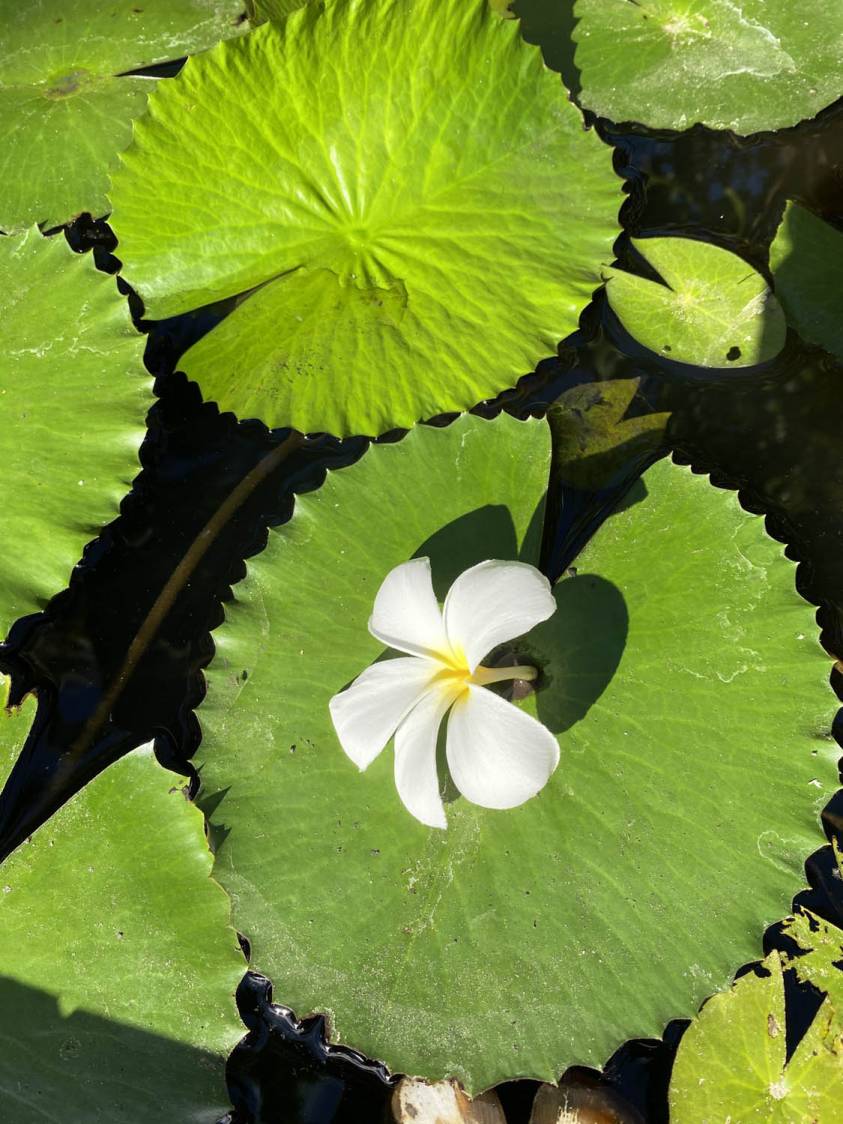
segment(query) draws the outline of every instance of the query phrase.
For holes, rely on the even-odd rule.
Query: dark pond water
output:
[[[226,311],[213,309],[152,327],[146,361],[158,381],[139,476],[117,519],[88,550],[69,587],[43,614],[18,622],[0,656],[19,693],[37,685],[40,697],[36,726],[0,800],[0,851],[5,854],[96,773],[133,747],[153,737],[162,762],[188,776],[199,733],[193,710],[203,695],[203,669],[213,653],[210,630],[218,624],[231,587],[244,573],[244,559],[263,548],[267,525],[290,517],[294,494],[319,487],[327,467],[343,467],[363,455],[367,442],[312,436],[280,460],[288,435],[218,413],[178,371],[178,356]],[[745,373],[706,376],[647,353],[626,336],[599,296],[582,317],[581,330],[513,391],[481,411],[539,412],[562,391],[579,383],[634,377],[642,379],[630,412],[671,411],[667,447],[722,486],[738,488],[747,508],[766,514],[769,532],[788,544],[802,594],[818,606],[818,621],[828,651],[843,652],[843,367],[793,337],[775,362]],[[698,128],[678,136],[597,126],[616,152],[616,169],[630,182],[617,253],[622,264],[633,260],[627,235],[679,232],[718,242],[765,270],[767,248],[787,198],[797,198],[843,229],[843,106],[842,102],[815,121],[784,133],[744,141]],[[272,1005],[268,981],[248,975],[238,997],[249,1035],[230,1060],[229,1079],[236,1123],[347,1124],[385,1119],[390,1077],[376,1063],[325,1043],[321,1019],[300,1023],[285,1008]],[[603,1074],[572,1070],[565,1079],[609,1089],[605,1119],[667,1121],[666,1092],[672,1058],[685,1024],[667,1026],[663,1040],[629,1042],[608,1061]],[[568,489],[555,498],[545,542],[544,567],[554,577],[568,565],[611,506],[646,465],[640,460],[626,464],[595,491]],[[807,862],[812,889],[801,897],[816,911],[843,925],[843,887],[833,876],[828,847]],[[66,235],[80,253],[92,249],[103,269],[114,269],[114,241],[106,224],[81,219]],[[512,1124],[526,1122],[535,1084],[515,1081],[500,1090]],[[817,997],[789,983],[795,1035],[812,1017]],[[843,811],[834,801],[825,814],[827,830],[843,836]],[[775,928],[766,935],[764,949],[785,946]],[[199,558],[195,544],[206,528],[206,550]]]

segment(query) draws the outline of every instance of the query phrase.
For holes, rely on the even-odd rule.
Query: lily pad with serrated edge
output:
[[[254,967],[274,978],[278,999],[301,1013],[326,1011],[333,1036],[400,1071],[434,1080],[456,1076],[471,1094],[514,1075],[553,1080],[571,1063],[598,1065],[626,1038],[658,1036],[669,1019],[688,1015],[754,953],[765,926],[783,915],[804,880],[803,861],[823,840],[817,816],[836,783],[829,664],[817,641],[813,610],[794,590],[794,565],[734,496],[668,461],[657,462],[576,560],[577,574],[556,584],[557,615],[515,645],[517,659],[543,669],[543,688],[525,704],[560,738],[560,765],[541,794],[511,812],[483,810],[446,791],[448,831],[425,828],[406,812],[395,791],[391,749],[361,775],[343,754],[330,723],[328,701],[383,652],[366,628],[375,593],[388,570],[412,556],[429,556],[439,599],[459,572],[486,557],[537,562],[551,445],[546,422],[462,417],[445,429],[418,427],[398,444],[373,447],[357,465],[329,475],[321,489],[298,500],[291,522],[270,531],[268,549],[252,561],[216,636],[197,761],[212,822],[221,828],[215,873],[235,901],[235,924],[251,941]]]
[[[676,1124],[706,1124],[716,1121],[767,1124],[834,1124],[839,1118],[843,1087],[843,1025],[831,1001],[826,999],[789,1058],[787,1052],[784,990],[780,955],[774,951],[763,963],[764,976],[750,973],[741,977],[730,991],[712,997],[689,1028],[681,1041],[673,1068],[670,1089],[670,1120]]]
[[[139,469],[138,451],[145,432],[145,415],[152,403],[150,378],[142,364],[144,339],[133,327],[126,302],[119,294],[114,279],[97,271],[92,257],[73,254],[62,237],[45,238],[35,228],[22,235],[0,238],[0,435],[3,499],[0,509],[0,638],[16,618],[40,610],[66,583],[87,542],[118,514],[118,505]]]
[[[164,318],[240,294],[238,307],[184,355],[179,365],[221,409],[306,431],[376,434],[446,411],[463,410],[513,384],[575,328],[612,248],[621,196],[608,147],[583,122],[558,80],[520,36],[516,22],[498,18],[485,0],[339,0],[308,6],[189,62],[176,80],[158,89],[112,182],[113,222],[127,279],[144,300],[148,317]]]
[[[753,366],[774,358],[785,344],[786,326],[782,311],[763,277],[738,255],[704,241],[675,237],[651,237],[632,240],[632,246],[663,280],[664,284],[620,269],[604,270],[609,305],[630,335],[648,349],[677,362],[708,368],[739,368]]]
[[[0,230],[16,231],[37,223],[47,228],[63,224],[85,210],[97,217],[106,214],[108,173],[118,153],[131,139],[132,119],[141,114],[157,79],[125,73],[201,51],[228,36],[240,34],[243,5],[237,0],[112,0],[105,4],[82,0],[0,0],[3,49],[0,58]]]
[[[61,1119],[62,1124],[158,1124],[162,1119],[216,1124],[227,1108],[224,1072],[226,1056],[245,1031],[237,1016],[234,993],[245,967],[229,917],[229,902],[210,876],[211,860],[199,811],[187,802],[176,777],[159,767],[149,746],[132,752],[91,781],[2,864],[0,882],[0,1118],[22,1124]],[[35,708],[30,698],[21,712],[0,711],[0,766],[4,780],[25,737]],[[0,675],[0,702],[6,696]]]
[[[822,220],[797,203],[789,201],[770,250],[770,267],[773,275],[776,294],[789,321],[806,341],[820,345],[843,361],[843,233]]]
[[[637,122],[654,129],[684,130],[699,122],[713,129],[728,129],[741,135],[789,127],[813,116],[843,95],[843,6],[823,0],[657,0],[575,0],[575,62],[581,73],[583,107],[616,122]]]

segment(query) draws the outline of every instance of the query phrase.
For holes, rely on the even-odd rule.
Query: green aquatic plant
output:
[[[232,923],[285,1006],[326,1015],[330,1036],[410,1076],[395,1087],[393,1114],[444,1111],[504,1121],[494,1083],[527,1075],[554,1083],[568,1066],[600,1066],[629,1037],[658,1037],[670,1019],[692,1019],[672,1072],[671,1122],[834,1120],[841,1089],[842,932],[819,912],[791,911],[837,780],[829,668],[812,607],[797,594],[792,557],[736,497],[664,454],[683,450],[674,417],[706,381],[751,392],[768,443],[777,441],[796,363],[809,356],[824,377],[841,357],[840,235],[833,212],[783,178],[767,200],[760,246],[739,230],[655,219],[659,166],[622,186],[638,147],[671,142],[603,119],[674,130],[698,123],[744,135],[793,124],[839,97],[843,17],[833,4],[642,0],[311,0],[142,0],[136,3],[0,2],[0,333],[0,639],[1,839],[10,853],[0,874],[0,1117],[18,1124],[221,1120],[226,1058],[243,1032],[233,998],[245,965]],[[134,516],[151,494],[166,507],[184,463],[166,447],[183,411],[201,470],[191,497],[201,526],[158,591],[144,572],[116,609],[120,574],[141,539],[157,563],[165,548]],[[155,635],[186,589],[251,551],[216,628],[195,758],[186,713],[198,700],[200,612],[155,647]],[[124,728],[123,691],[171,647],[188,668],[177,721]],[[813,1022],[789,1054],[785,979],[824,994]],[[117,528],[85,550],[133,486],[153,392],[133,320],[152,335],[146,361],[158,377],[142,476]],[[100,633],[125,613],[130,637],[111,670],[72,695],[108,644]],[[539,1092],[533,1120],[594,1106],[567,1081]],[[205,427],[215,423],[256,454],[245,473],[208,450]],[[764,928],[783,917],[786,947],[729,986],[736,968],[758,957]],[[258,1054],[263,1029],[230,1061],[240,1116],[252,1110],[234,1069]],[[167,735],[162,747],[192,779],[176,779],[153,759],[151,730]],[[692,182],[715,201],[733,188],[702,166]],[[86,219],[51,237],[41,231],[114,205],[110,228]],[[761,142],[727,139],[750,168]],[[283,1111],[309,1113],[316,1102],[291,1096]],[[69,596],[53,602],[84,555]],[[73,651],[59,624],[73,615]]]

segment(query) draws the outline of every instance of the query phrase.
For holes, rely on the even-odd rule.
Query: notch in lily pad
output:
[[[329,5],[311,4],[188,62],[173,82],[159,86],[112,181],[113,221],[127,280],[142,298],[149,319],[162,319],[235,297],[235,309],[182,356],[179,366],[221,409],[301,431],[375,435],[444,412],[465,410],[514,384],[576,328],[616,237],[620,190],[608,147],[584,123],[557,78],[521,37],[516,21],[500,19],[484,0],[337,0]]]
[[[608,303],[628,333],[645,348],[676,362],[707,368],[732,369],[751,367],[769,361],[783,349],[787,325],[781,308],[763,276],[741,257],[725,249],[699,240],[674,237],[652,237],[631,240],[635,250],[662,280],[656,281],[614,267],[605,271]]]

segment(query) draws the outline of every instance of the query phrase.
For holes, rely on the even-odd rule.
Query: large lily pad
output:
[[[157,765],[150,746],[134,751],[93,780],[11,856],[0,870],[0,1118],[20,1124],[38,1124],[58,1118],[65,1124],[158,1124],[162,1119],[215,1124],[227,1107],[224,1077],[225,1057],[243,1033],[233,996],[244,969],[225,894],[209,878],[211,863],[200,812],[187,802],[174,776]],[[28,729],[34,707],[30,699],[21,714],[0,713],[0,769],[4,780]],[[0,704],[6,697],[0,676]]]
[[[672,360],[701,367],[736,368],[751,366],[774,358],[784,346],[786,327],[782,311],[763,277],[739,256],[708,242],[676,237],[653,237],[631,240],[635,250],[663,278],[664,284],[618,269],[606,270],[608,303],[628,332],[647,348]]]
[[[523,703],[560,737],[560,766],[540,796],[506,813],[450,799],[447,832],[426,828],[409,816],[396,794],[389,751],[361,775],[340,750],[328,713],[328,700],[382,652],[366,627],[376,588],[391,567],[417,554],[430,557],[440,599],[456,573],[484,558],[536,560],[549,454],[547,423],[463,417],[446,429],[418,428],[397,445],[374,446],[357,465],[329,476],[320,491],[299,499],[291,522],[275,530],[227,609],[199,718],[204,732],[199,754],[206,805],[219,832],[216,875],[233,896],[236,926],[252,941],[254,966],[274,977],[277,996],[300,1013],[327,1011],[334,1035],[401,1071],[432,1078],[459,1077],[472,1092],[515,1074],[554,1080],[568,1063],[601,1064],[621,1040],[659,1033],[670,1018],[692,1014],[705,995],[725,985],[736,965],[754,956],[763,927],[784,914],[803,879],[803,859],[822,842],[817,815],[836,782],[829,662],[817,643],[813,610],[794,592],[794,566],[732,495],[668,461],[658,462],[577,560],[578,573],[557,584],[558,613],[519,643],[518,660],[543,667],[544,688]]]
[[[189,62],[176,80],[157,91],[113,180],[114,223],[127,278],[143,298],[148,317],[164,318],[226,298],[241,297],[236,309],[183,356],[180,365],[221,408],[305,431],[376,434],[441,412],[464,409],[512,384],[573,329],[599,280],[599,265],[610,256],[620,195],[608,148],[584,126],[558,79],[520,37],[515,21],[500,20],[484,0],[337,0],[329,5],[313,4]]]
[[[208,48],[224,37],[240,34],[243,5],[237,0],[147,0],[98,3],[87,0],[0,0],[3,49],[0,58],[0,230],[13,231],[37,223],[47,228],[63,223],[85,210],[96,216],[106,214],[108,173],[118,153],[131,139],[132,119],[142,113],[156,80],[125,73]]]
[[[0,239],[0,351],[4,359],[0,375],[0,460],[3,466],[3,500],[0,511],[0,638],[16,618],[43,608],[48,599],[63,588],[86,543],[117,514],[119,502],[139,469],[137,454],[145,431],[144,419],[151,402],[151,381],[142,364],[143,339],[133,328],[126,303],[117,290],[114,279],[96,271],[92,257],[74,255],[63,238],[43,238],[36,228],[22,235]]]
[[[843,6],[823,0],[666,0],[576,0],[576,63],[582,74],[582,105],[616,122],[637,121],[651,128],[686,129],[697,123],[746,135],[791,126],[814,115],[843,95]]]
[[[843,1029],[835,1006],[827,999],[788,1059],[781,957],[775,951],[764,962],[765,975],[748,974],[739,979],[731,991],[713,997],[683,1037],[675,1062],[670,1089],[671,1121],[675,1124],[708,1124],[715,1121],[733,1121],[743,1124],[832,1124],[839,1119],[843,1093]]]
[[[806,341],[820,345],[843,361],[843,234],[795,202],[789,202],[770,249],[770,265],[777,295],[789,321]]]

